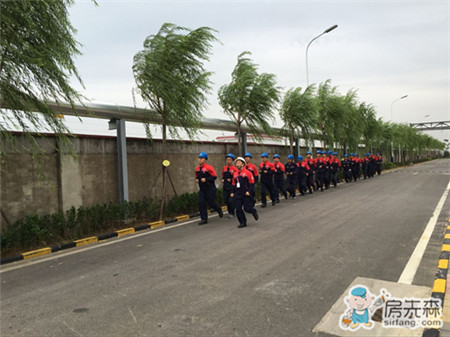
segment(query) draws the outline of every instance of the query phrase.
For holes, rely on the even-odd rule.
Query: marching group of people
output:
[[[238,228],[247,227],[245,212],[253,215],[256,221],[259,217],[255,205],[255,185],[260,179],[261,187],[261,198],[262,208],[267,207],[267,192],[274,207],[279,201],[279,192],[287,199],[295,199],[297,187],[301,195],[312,194],[316,191],[327,189],[332,185],[336,188],[338,181],[338,172],[342,170],[346,184],[361,178],[367,179],[381,174],[382,166],[382,156],[378,153],[374,154],[366,153],[360,159],[357,153],[344,154],[342,161],[338,158],[338,152],[318,150],[314,159],[311,150],[307,152],[305,160],[300,154],[295,162],[293,154],[288,155],[286,164],[281,163],[281,158],[277,153],[273,157],[273,162],[269,162],[269,156],[265,152],[261,154],[261,162],[258,167],[252,163],[253,157],[251,153],[247,153],[242,157],[235,158],[230,152],[226,157],[226,164],[222,170],[223,195],[230,218],[236,216],[239,222]],[[207,163],[208,157],[207,153],[201,152],[198,157],[198,166],[195,171],[195,176],[200,189],[199,193],[200,225],[206,224],[208,219],[207,205],[214,209],[223,218],[223,211],[216,201],[216,187],[215,182],[217,175],[213,167]]]

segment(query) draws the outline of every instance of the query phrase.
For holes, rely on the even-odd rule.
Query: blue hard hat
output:
[[[329,154],[333,154],[333,151],[329,150],[328,153]]]
[[[306,155],[307,154],[312,154],[311,151],[307,151]]]
[[[367,155],[371,155],[370,151]]]
[[[276,154],[272,157],[275,158],[279,158],[280,160],[280,156],[277,154]]]
[[[264,152],[261,154],[261,158],[266,157],[268,158],[268,154]]]
[[[226,155],[226,158],[230,158],[234,160],[235,158],[234,154],[230,153]]]
[[[327,151],[323,150],[322,149],[321,154],[326,154],[326,152]]]
[[[244,157],[248,157],[252,158],[252,154],[248,152],[246,153],[245,153]]]
[[[317,154],[321,154],[321,150],[317,150],[316,153]]]
[[[334,152],[333,155],[337,156],[339,154],[336,152]]]
[[[350,156],[353,156],[353,153],[349,153]]]
[[[379,155],[379,153],[376,153],[376,155]]]
[[[206,152],[200,152],[199,156],[197,157],[200,158],[208,159],[208,156]]]
[[[346,154],[344,154],[344,157],[348,157],[348,155]]]
[[[294,159],[294,156],[291,154],[289,154],[287,158],[290,159]]]
[[[298,161],[302,161],[303,160],[303,156],[299,155],[297,158]]]
[[[356,153],[354,153],[354,156],[358,156],[358,154]]]

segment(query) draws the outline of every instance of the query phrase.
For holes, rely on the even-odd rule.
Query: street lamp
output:
[[[402,99],[404,99],[408,97],[408,95],[405,95],[399,98],[394,100],[391,104],[391,122],[393,122],[393,104],[398,101]],[[391,141],[391,162],[395,161],[394,160],[393,145],[393,141]],[[400,157],[400,152],[399,155]]]
[[[405,95],[395,100],[391,103],[391,123],[393,120],[393,104],[398,101],[400,100],[408,97],[408,95]]]
[[[308,64],[308,50],[313,41],[317,39],[321,36],[325,34],[330,32],[338,27],[338,25],[333,25],[327,29],[322,33],[311,40],[307,46],[306,51],[306,70],[307,84],[307,88],[309,85],[309,81]]]

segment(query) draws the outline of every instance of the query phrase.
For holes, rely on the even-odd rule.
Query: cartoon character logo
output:
[[[374,323],[372,319],[372,316],[378,308],[382,306],[386,300],[387,294],[386,290],[383,289],[378,297],[372,294],[365,286],[357,285],[350,289],[349,295],[344,299],[348,309],[341,315],[339,323],[340,327],[345,330],[350,330],[354,331],[362,327],[366,329],[371,329],[374,327]]]

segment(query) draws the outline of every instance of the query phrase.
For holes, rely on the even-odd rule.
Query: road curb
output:
[[[18,255],[0,259],[0,265],[6,264],[19,261],[33,258],[45,255],[63,250],[86,245],[95,243],[116,237],[121,237],[133,234],[139,231],[150,229],[154,229],[171,223],[180,222],[201,216],[198,212],[190,214],[183,215],[161,221],[157,221],[133,227],[117,230],[113,232],[75,240],[64,244],[46,247],[35,250],[25,252]],[[226,210],[226,206],[222,206],[222,210]]]
[[[448,219],[448,225],[446,229],[439,259],[438,264],[437,271],[435,275],[435,280],[433,285],[431,297],[441,299],[442,311],[442,316],[443,324],[450,323],[450,288],[448,293],[446,296],[446,291],[449,286],[448,282],[447,282],[449,270],[450,246],[450,219]],[[422,336],[425,337],[438,337],[441,333],[441,329],[424,329]]]

